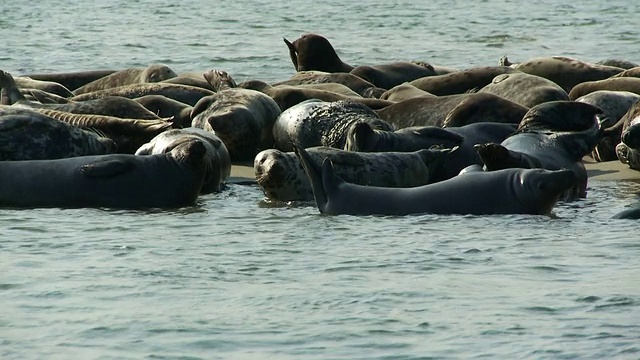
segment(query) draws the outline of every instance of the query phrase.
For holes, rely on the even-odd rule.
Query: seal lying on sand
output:
[[[188,128],[167,130],[153,138],[149,143],[143,145],[136,151],[135,155],[153,155],[171,152],[175,148],[180,145],[195,140],[200,141],[205,145],[206,151],[205,157],[207,166],[204,181],[201,192],[202,194],[221,191],[230,175],[231,167],[230,157],[225,145],[214,133],[196,128],[190,127]]]
[[[332,160],[337,174],[350,182],[363,185],[391,187],[409,187],[423,185],[431,182],[432,170],[440,164],[447,162],[449,157],[457,149],[448,149],[436,148],[420,150],[415,152],[398,152],[362,153],[346,151],[329,147],[311,147],[306,150],[313,161],[319,166],[326,157]],[[280,201],[313,201],[313,196],[311,186],[300,162],[293,152],[283,152],[273,149],[261,151],[255,158],[254,165],[256,180],[268,199]]]
[[[118,154],[76,157],[54,160],[0,161],[0,206],[25,208],[52,207],[74,208],[79,207],[136,208],[173,208],[194,205],[200,192],[206,170],[205,157],[206,149],[202,142],[194,140],[177,146],[169,153],[158,155],[141,156]]]
[[[551,171],[542,169],[508,169],[492,172],[473,172],[457,176],[451,179],[437,183],[410,188],[394,188],[357,185],[346,182],[335,174],[331,160],[326,159],[321,168],[316,165],[304,149],[296,147],[296,153],[299,157],[311,184],[316,202],[320,212],[332,215],[346,214],[355,215],[402,215],[427,213],[440,214],[467,214],[478,215],[501,214],[525,214],[544,215],[549,214],[561,194],[576,182],[576,174],[570,170]]]

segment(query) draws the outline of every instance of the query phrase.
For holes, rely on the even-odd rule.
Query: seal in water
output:
[[[491,171],[514,167],[521,168],[542,168],[550,170],[569,169],[575,172],[578,180],[574,186],[562,198],[567,201],[586,196],[587,182],[587,173],[581,159],[590,153],[601,139],[602,135],[599,118],[603,113],[601,109],[589,104],[570,101],[558,101],[545,103],[532,108],[525,116],[516,133],[506,139],[500,144],[486,144],[477,146],[477,150],[484,164],[486,170]]]
[[[116,146],[113,141],[91,132],[82,130],[66,123],[36,112],[24,111],[16,112],[12,109],[8,111],[0,109],[0,161],[33,160],[41,160],[93,155],[101,155],[113,152]]]
[[[306,149],[313,161],[319,166],[326,157],[332,160],[337,174],[350,182],[363,185],[391,187],[412,187],[426,184],[430,182],[432,169],[442,162],[447,162],[451,152],[455,153],[456,149],[443,149],[439,148],[425,149],[414,152],[358,153],[328,147],[313,147]],[[254,160],[254,168],[256,181],[268,199],[279,201],[313,201],[313,193],[307,177],[299,160],[293,152],[284,152],[274,149],[268,149],[259,153]]]
[[[274,146],[274,139],[272,131],[274,122],[281,112],[277,103],[270,96],[258,91],[240,88],[232,88],[226,85],[213,95],[202,98],[193,108],[191,114],[192,126],[214,132],[225,144],[233,161],[252,160],[258,152]],[[228,73],[221,71],[213,70],[204,74],[210,84],[217,83],[216,88],[222,84],[228,82]]]
[[[173,149],[182,144],[194,140],[201,141],[206,149],[205,159],[207,164],[204,182],[201,191],[202,194],[221,191],[224,187],[230,175],[231,167],[230,157],[225,145],[214,133],[196,128],[190,127],[188,128],[167,130],[153,138],[149,143],[143,145],[136,151],[135,155],[153,155],[171,152]]]
[[[545,215],[549,214],[563,192],[575,184],[576,176],[572,170],[516,169],[508,169],[492,172],[470,172],[445,181],[411,188],[394,188],[357,185],[346,182],[335,174],[331,160],[326,159],[321,168],[315,164],[309,155],[303,148],[296,147],[296,153],[299,157],[311,184],[316,202],[321,213],[333,215],[345,214],[356,215],[401,215],[431,213],[436,214],[465,214],[478,215],[501,214],[522,214]]]
[[[357,122],[368,122],[372,127],[390,131],[394,127],[379,118],[377,114],[367,106],[347,100],[332,102],[326,102],[315,100],[307,100],[292,107],[283,112],[276,120],[273,126],[273,135],[275,140],[276,148],[283,151],[292,151],[294,143],[305,148],[316,146],[328,146],[341,149],[345,146],[347,130]]]
[[[201,141],[195,140],[178,145],[170,153],[145,156],[118,154],[76,157],[53,160],[0,161],[0,205],[5,206],[23,208],[56,207],[68,208],[89,207],[124,208],[132,209],[143,208],[173,208],[194,205],[200,192],[206,169],[205,159],[206,149]]]
[[[628,209],[623,210],[616,214],[611,218],[615,219],[628,219],[635,220],[640,219],[640,206],[636,206]]]
[[[154,83],[173,78],[178,75],[168,66],[161,64],[152,64],[145,68],[134,68],[121,70],[96,80],[81,87],[76,89],[73,91],[74,95],[79,95],[95,91],[118,87],[121,86],[142,83]]]

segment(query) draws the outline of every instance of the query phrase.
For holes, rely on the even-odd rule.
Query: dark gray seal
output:
[[[311,84],[334,83],[342,84],[346,86],[363,97],[368,98],[378,98],[387,90],[375,86],[375,85],[353,74],[347,73],[331,73],[315,71],[305,71],[303,72],[299,72],[292,76],[290,79],[272,84],[273,86],[284,85],[294,85],[292,86]]]
[[[284,38],[283,39],[289,50],[290,58],[297,72],[314,70],[332,73],[336,73],[340,72],[347,73],[353,69],[353,66],[347,64],[342,61],[329,41],[324,37],[320,35],[311,33],[302,35],[301,37],[291,42]]]
[[[296,147],[296,151],[312,186],[315,200],[321,213],[333,215],[347,214],[354,215],[401,215],[431,213],[436,214],[465,214],[478,215],[501,214],[522,214],[545,215],[550,214],[560,195],[575,183],[576,175],[570,170],[551,171],[542,169],[508,169],[492,172],[473,172],[457,176],[446,181],[410,188],[393,188],[357,185],[346,182],[335,174],[331,160],[325,160],[321,168],[316,165],[304,149]]]
[[[437,75],[435,69],[429,64],[422,62],[395,62],[395,63],[375,65],[362,65],[354,68],[350,73],[360,77],[380,88],[386,89],[390,89],[405,82],[409,82],[421,78]]]
[[[326,102],[315,100],[307,100],[286,110],[277,118],[273,127],[273,135],[275,140],[276,148],[283,151],[292,151],[294,143],[302,147],[328,146],[342,149],[345,145],[347,132],[350,126],[358,122],[366,122],[375,128],[387,130],[393,130],[392,126],[379,118],[375,112],[366,106],[348,100],[332,102]]]
[[[274,147],[273,125],[281,111],[277,103],[270,97],[262,92],[241,88],[232,88],[226,87],[213,95],[202,98],[193,108],[191,114],[192,126],[214,132],[225,144],[233,161],[252,160],[259,151]],[[205,77],[216,78],[220,81],[227,81],[228,73],[220,71],[212,71],[205,74]],[[207,80],[212,83],[212,79]]]
[[[96,80],[81,87],[74,90],[73,92],[75,95],[79,95],[105,89],[114,88],[121,86],[142,83],[154,83],[176,77],[178,75],[169,67],[162,64],[152,64],[145,68],[133,68],[121,70]]]
[[[493,122],[518,123],[529,109],[526,107],[504,98],[493,94],[483,93],[472,93],[470,94],[462,94],[432,97],[423,97],[413,98],[399,102],[376,111],[380,118],[392,124],[397,128],[403,128],[417,126],[436,126],[440,127],[461,126],[477,122]]]
[[[311,147],[306,150],[313,161],[319,166],[325,158],[331,159],[339,176],[353,183],[372,186],[399,187],[412,187],[426,184],[430,182],[432,169],[442,162],[447,162],[449,156],[456,150],[436,148],[421,150],[414,152],[358,153],[327,147]],[[268,149],[259,153],[254,160],[254,169],[257,182],[267,198],[276,201],[313,201],[313,196],[311,186],[300,162],[293,152],[284,152],[274,149]]]
[[[640,64],[626,60],[620,59],[607,59],[596,62],[597,65],[602,65],[621,68],[627,70],[636,67],[640,66]]]
[[[542,168],[550,170],[569,169],[575,172],[578,181],[562,198],[567,201],[586,196],[587,182],[588,176],[581,158],[592,152],[602,137],[600,118],[603,114],[601,109],[589,104],[570,101],[546,102],[531,109],[524,118],[515,134],[507,138],[500,144],[491,144],[477,145],[478,152],[484,164],[485,170],[491,171],[509,168]]]
[[[90,207],[121,208],[137,209],[142,208],[173,208],[194,205],[200,192],[206,170],[205,157],[206,150],[202,142],[195,140],[178,146],[169,153],[158,155],[141,156],[118,154],[77,157],[53,160],[0,161],[0,206],[23,208],[58,207],[67,208]]]
[[[181,144],[196,140],[202,142],[206,149],[205,159],[206,167],[205,176],[201,191],[204,194],[221,191],[224,187],[230,175],[231,167],[231,162],[230,157],[225,145],[214,133],[197,128],[189,127],[190,128],[168,130],[154,137],[150,142],[143,145],[136,151],[135,155],[153,155],[157,154],[168,153]]]
[[[611,218],[615,219],[624,219],[635,220],[640,219],[640,206],[637,206],[623,210],[616,214]]]
[[[499,75],[494,78],[491,83],[479,90],[478,93],[489,93],[497,95],[529,108],[545,102],[570,100],[566,91],[552,81],[542,77],[525,73],[512,73]]]
[[[430,178],[432,182],[442,181],[457,175],[461,170],[470,165],[475,164],[481,165],[482,162],[474,146],[478,144],[483,144],[489,142],[501,142],[516,131],[518,124],[509,124],[489,122],[465,125],[461,127],[452,127],[442,128],[433,126],[404,128],[394,131],[388,131],[373,129],[368,123],[357,123],[347,131],[347,139],[344,150],[353,151],[375,152],[398,151],[415,151],[429,148],[433,146],[442,146],[448,148],[458,146],[458,150],[449,155],[446,162],[442,162],[431,169]]]
[[[93,155],[101,155],[114,152],[116,145],[112,140],[98,135],[92,132],[82,130],[66,123],[36,112],[21,111],[16,113],[13,109],[9,110],[0,109],[0,161],[33,160],[41,160]]]

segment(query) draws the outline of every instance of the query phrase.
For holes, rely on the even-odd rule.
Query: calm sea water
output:
[[[267,204],[257,186],[230,185],[225,193],[203,196],[197,206],[173,211],[144,212],[83,209],[0,210],[0,359],[112,359],[135,358],[172,359],[359,359],[555,358],[566,359],[640,358],[640,241],[638,221],[611,221],[609,216],[639,201],[640,183],[591,181],[587,200],[557,205],[555,218],[539,216],[435,216],[381,217],[321,216],[314,206]],[[495,64],[504,53],[514,62],[536,56],[565,55],[592,61],[614,58],[640,61],[640,40],[635,13],[627,1],[408,1],[380,0],[307,2],[262,0],[211,1],[39,1],[3,0],[0,4],[0,68],[15,74],[132,67],[162,61],[179,72],[224,69],[238,79],[284,80],[294,73],[282,37],[292,40],[309,31],[327,36],[347,63],[373,64],[415,59],[460,68]]]

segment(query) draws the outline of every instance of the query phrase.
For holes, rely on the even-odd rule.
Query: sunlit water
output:
[[[640,358],[640,227],[636,221],[610,220],[611,215],[639,201],[640,183],[591,181],[587,199],[555,207],[555,216],[437,216],[377,217],[323,216],[310,204],[288,206],[265,203],[258,187],[231,184],[224,193],[200,197],[198,206],[172,211],[145,212],[86,209],[0,210],[0,359],[222,358],[290,359],[547,358]],[[536,56],[567,55],[590,61],[612,58],[640,61],[636,14],[628,1],[435,1],[226,1],[25,1],[5,0],[0,3],[0,68],[15,74],[132,67],[162,61],[179,72],[222,68],[238,79],[284,80],[294,72],[282,36],[291,40],[308,31],[328,36],[345,63],[374,64],[407,59],[460,68],[495,64],[504,53],[516,62]]]

